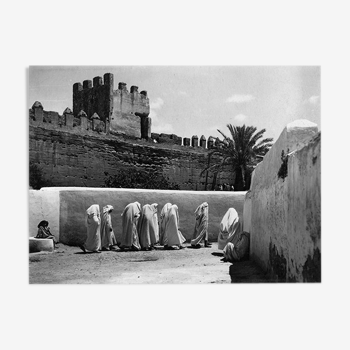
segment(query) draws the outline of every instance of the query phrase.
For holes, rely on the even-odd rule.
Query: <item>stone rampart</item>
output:
[[[188,241],[193,235],[195,224],[194,212],[198,206],[205,201],[209,203],[209,239],[213,241],[217,240],[220,222],[229,207],[234,207],[242,217],[245,192],[216,192],[155,190],[121,189],[83,188],[44,188],[38,191],[30,189],[29,202],[30,232],[28,236],[34,236],[37,230],[36,226],[41,219],[49,221],[52,233],[59,233],[59,242],[70,245],[80,245],[86,239],[85,212],[91,204],[99,204],[102,213],[102,207],[107,204],[113,205],[112,222],[116,238],[120,241],[122,229],[122,219],[121,214],[126,205],[137,200],[141,205],[158,203],[158,216],[163,206],[168,202],[178,205],[180,221],[180,230]],[[54,201],[48,206],[52,196],[59,199]],[[39,202],[47,204],[38,206]]]
[[[93,81],[89,80],[85,80],[82,85],[80,82],[73,84],[73,113],[76,118],[81,111],[84,111],[89,119],[95,114],[99,115],[100,120],[107,125],[106,132],[118,133],[138,138],[150,138],[151,129],[151,121],[148,116],[150,112],[149,100],[146,91],[138,92],[138,86],[131,86],[130,92],[128,91],[125,83],[119,82],[117,90],[114,90],[114,76],[110,73],[106,73],[103,78],[98,76],[93,78]]]
[[[126,139],[109,134],[100,133],[92,130],[81,130],[79,126],[71,128],[34,121],[29,124],[29,161],[39,164],[42,169],[44,177],[50,180],[54,186],[104,187],[106,174],[113,175],[117,173],[119,169],[136,169],[161,173],[173,183],[178,184],[181,190],[212,190],[213,174],[211,173],[201,175],[201,171],[206,167],[208,159],[208,150],[198,147],[187,147],[171,144],[157,144],[141,140],[134,140]],[[218,182],[223,183],[233,183],[232,173],[228,170],[221,173]]]
[[[320,168],[320,142],[321,137],[316,124],[303,120],[299,120],[287,125],[276,142],[265,156],[263,161],[256,168],[253,173],[251,187],[246,199],[244,218],[246,227],[250,227],[251,238],[250,253],[251,258],[258,262],[276,281],[297,282],[320,282],[321,278],[320,243],[321,233]]]

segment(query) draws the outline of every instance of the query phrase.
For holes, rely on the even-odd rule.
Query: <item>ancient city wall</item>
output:
[[[78,127],[73,127],[74,131],[56,126],[50,127],[41,125],[29,125],[29,161],[39,164],[45,177],[51,181],[53,186],[104,187],[106,174],[113,175],[120,169],[143,169],[148,171],[159,172],[168,178],[170,182],[178,184],[181,190],[204,190],[207,181],[207,189],[211,189],[213,181],[213,174],[209,173],[207,179],[205,174],[199,175],[207,164],[208,150],[197,147],[187,147],[170,144],[155,144],[140,140],[126,140],[109,135],[104,135],[91,131],[83,131]],[[228,171],[220,173],[220,182],[233,183],[232,174]]]
[[[127,135],[139,138],[143,137],[148,139],[151,135],[151,122],[148,116],[150,112],[149,100],[146,91],[138,92],[138,86],[131,86],[130,92],[128,91],[125,83],[119,82],[117,90],[114,90],[114,78],[112,73],[106,73],[103,78],[98,76],[93,78],[93,80],[85,80],[82,85],[80,82],[73,84],[73,113],[76,118],[82,110],[84,111],[89,119],[96,113],[100,120],[106,124],[106,133],[112,132]]]
[[[158,203],[158,216],[163,206],[168,202],[178,205],[180,221],[180,229],[187,240],[192,238],[195,222],[194,212],[198,206],[205,201],[209,203],[209,240],[217,240],[220,222],[229,207],[234,207],[241,217],[243,213],[243,208],[245,192],[216,192],[155,190],[121,189],[83,188],[44,188],[38,191],[30,190],[29,202],[30,236],[34,236],[37,230],[36,225],[43,219],[49,221],[52,232],[58,234],[60,242],[70,245],[79,245],[83,243],[86,237],[85,216],[86,209],[92,204],[99,204],[102,212],[102,207],[107,204],[113,205],[112,222],[116,237],[120,242],[122,226],[122,219],[121,214],[128,203],[138,201],[143,205],[147,204]],[[59,200],[50,201],[53,196]],[[44,205],[38,205],[39,201]],[[59,219],[59,225],[56,224]]]
[[[316,282],[321,280],[320,244],[321,234],[320,163],[320,137],[316,124],[304,120],[300,120],[289,124],[283,131],[279,138],[253,173],[250,194],[246,195],[247,211],[252,213],[249,221],[249,215],[243,215],[250,225],[251,241],[250,254],[251,258],[255,260],[277,281],[299,282],[303,281]],[[285,155],[282,161],[281,156],[282,150]],[[251,200],[251,209],[248,207]]]

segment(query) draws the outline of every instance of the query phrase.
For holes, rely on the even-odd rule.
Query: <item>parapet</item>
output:
[[[105,73],[103,77],[99,76],[94,77],[93,80],[84,80],[82,85],[80,82],[73,84],[73,93],[79,92],[84,90],[98,87],[103,86],[111,86],[113,90],[114,80],[114,78],[112,73]]]
[[[97,113],[94,113],[92,117],[88,118],[87,114],[81,109],[75,118],[72,111],[68,106],[63,112],[61,116],[58,112],[50,111],[45,111],[41,103],[37,101],[33,105],[31,109],[29,109],[29,114],[30,124],[34,126],[38,126],[52,129],[56,130],[58,129],[64,131],[75,131],[84,133],[89,130],[98,132],[99,133],[107,133],[106,124],[101,120]]]
[[[182,145],[185,147],[200,147],[205,149],[207,148],[209,149],[215,147],[215,143],[214,140],[215,140],[211,135],[208,140],[208,145],[206,139],[204,135],[202,135],[198,145],[198,136],[193,134],[192,138],[183,138],[176,135],[175,134],[151,133],[151,139],[155,141],[154,142],[158,143],[162,143]]]

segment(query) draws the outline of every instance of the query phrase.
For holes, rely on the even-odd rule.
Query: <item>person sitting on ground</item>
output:
[[[141,212],[141,205],[139,202],[135,202],[129,204],[125,207],[123,213],[120,215],[123,217],[122,226],[122,237],[120,246],[121,250],[129,250],[129,249],[137,251],[141,250],[141,247],[139,241],[137,226],[138,222]]]
[[[200,243],[204,238],[204,247],[211,247],[211,243],[208,242],[208,204],[209,203],[205,202],[200,205],[199,205],[195,211],[195,215],[196,221],[194,231],[194,237],[191,241],[191,246],[194,248],[199,248],[201,247]]]
[[[165,222],[165,231],[166,241],[163,249],[170,250],[174,250],[186,248],[182,245],[186,240],[179,229],[179,218],[178,209],[177,205],[171,205],[165,214],[164,218]]]
[[[236,244],[230,243],[232,242],[227,243],[227,244],[223,250],[223,252],[224,256],[223,261],[232,263],[241,260],[249,255],[250,234],[244,231],[239,234],[239,236],[238,240]]]
[[[98,204],[94,204],[89,207],[86,211],[86,216],[87,238],[84,244],[80,248],[85,252],[101,253],[101,246],[100,223],[100,209]]]
[[[226,245],[230,242],[236,245],[238,238],[238,236],[241,230],[241,225],[237,211],[233,208],[229,208],[222,220],[220,224],[220,231],[218,237],[218,249],[223,250]]]
[[[42,239],[52,239],[54,244],[54,247],[57,248],[57,245],[58,243],[54,235],[50,233],[50,228],[48,227],[49,223],[48,221],[44,220],[43,220],[37,225],[38,229],[37,234],[35,238]]]
[[[138,224],[139,241],[142,250],[153,250],[155,245],[155,244],[159,242],[158,224],[157,213],[157,208],[158,204],[155,203],[151,205],[147,204],[143,206],[141,215]]]
[[[113,247],[117,244],[117,241],[115,237],[112,225],[111,216],[111,212],[113,211],[114,207],[110,205],[107,205],[103,207],[103,212],[101,222],[101,244],[102,250],[106,250],[106,251],[114,249]]]

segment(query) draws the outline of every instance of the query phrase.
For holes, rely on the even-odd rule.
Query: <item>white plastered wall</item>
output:
[[[277,257],[280,270],[285,268],[285,280],[303,281],[303,267],[308,257],[312,258],[314,250],[320,248],[320,141],[314,141],[318,131],[317,125],[305,120],[298,120],[287,125],[276,142],[253,173],[250,195],[251,199],[247,197],[245,206],[249,207],[249,201],[251,201],[251,216],[249,220],[249,209],[245,214],[245,220],[251,224],[250,231],[251,235],[250,256],[262,266],[267,271],[273,270],[273,260]],[[288,175],[283,179],[277,176],[282,163],[281,156],[282,151],[290,154],[288,160]],[[284,271],[278,271],[282,276]]]

